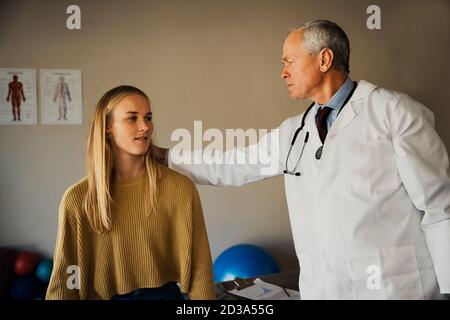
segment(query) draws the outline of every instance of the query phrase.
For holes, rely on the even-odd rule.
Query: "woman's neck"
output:
[[[125,155],[119,156],[116,155],[114,161],[114,169],[116,178],[118,181],[122,181],[140,177],[145,171],[145,157],[143,156],[140,157],[138,156]]]

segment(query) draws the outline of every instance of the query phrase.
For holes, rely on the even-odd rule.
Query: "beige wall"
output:
[[[437,129],[448,149],[450,145],[450,112],[448,107],[449,65],[449,0],[367,1],[246,0],[158,1],[38,1],[0,0],[0,67],[81,69],[83,74],[83,126],[0,126],[0,245],[26,246],[52,255],[56,235],[58,203],[65,188],[83,177],[86,137],[94,104],[105,91],[118,84],[132,84],[141,88],[149,94],[153,102],[156,142],[163,146],[175,145],[170,140],[170,135],[175,128],[193,129],[193,120],[203,120],[203,128],[274,128],[286,118],[300,112],[308,103],[289,100],[286,90],[279,78],[282,37],[288,28],[316,18],[327,18],[338,22],[347,32],[351,42],[351,75],[353,79],[364,79],[388,88],[407,92],[435,112]],[[296,268],[297,264],[293,247],[282,177],[238,188],[199,187],[214,258],[232,244],[246,242],[258,244],[274,254],[284,270]],[[82,13],[82,31],[68,31],[65,26],[66,7],[74,2],[81,6]],[[382,31],[371,31],[366,28],[366,7],[374,3],[380,5],[382,12]]]

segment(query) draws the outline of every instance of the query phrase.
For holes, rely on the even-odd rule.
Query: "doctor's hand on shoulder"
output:
[[[167,148],[162,148],[152,144],[151,149],[152,147],[152,152],[155,157],[155,158],[160,164],[165,166],[168,167],[168,153],[169,149]]]

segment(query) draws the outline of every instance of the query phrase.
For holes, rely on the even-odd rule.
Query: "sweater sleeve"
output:
[[[193,228],[192,270],[190,291],[189,294],[190,299],[195,300],[214,300],[216,296],[215,294],[212,270],[212,262],[209,243],[200,199],[196,188],[194,186],[194,192],[192,202]]]
[[[77,261],[77,231],[74,212],[70,209],[72,203],[70,200],[70,194],[68,189],[65,193],[61,201],[59,209],[58,225],[57,238],[54,255],[54,264],[52,273],[46,295],[46,300],[79,300],[79,283],[80,276]]]

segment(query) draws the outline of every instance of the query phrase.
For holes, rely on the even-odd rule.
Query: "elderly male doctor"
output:
[[[233,149],[220,155],[223,164],[206,159],[213,156],[201,151],[191,153],[194,164],[184,163],[177,152],[170,151],[169,166],[190,177],[199,184],[235,186],[284,174],[286,193],[293,236],[300,267],[299,287],[302,299],[437,299],[450,292],[450,195],[449,162],[446,150],[434,128],[433,114],[421,104],[405,94],[387,90],[365,81],[353,82],[349,77],[349,41],[344,31],[333,22],[321,20],[308,23],[290,32],[284,42],[282,61],[284,65],[281,75],[286,83],[290,96],[295,99],[311,99],[314,103],[306,112],[284,121],[278,129],[261,138],[258,144],[242,149]],[[256,152],[267,152],[275,170],[267,170],[263,164],[225,164],[235,156],[257,157]]]

